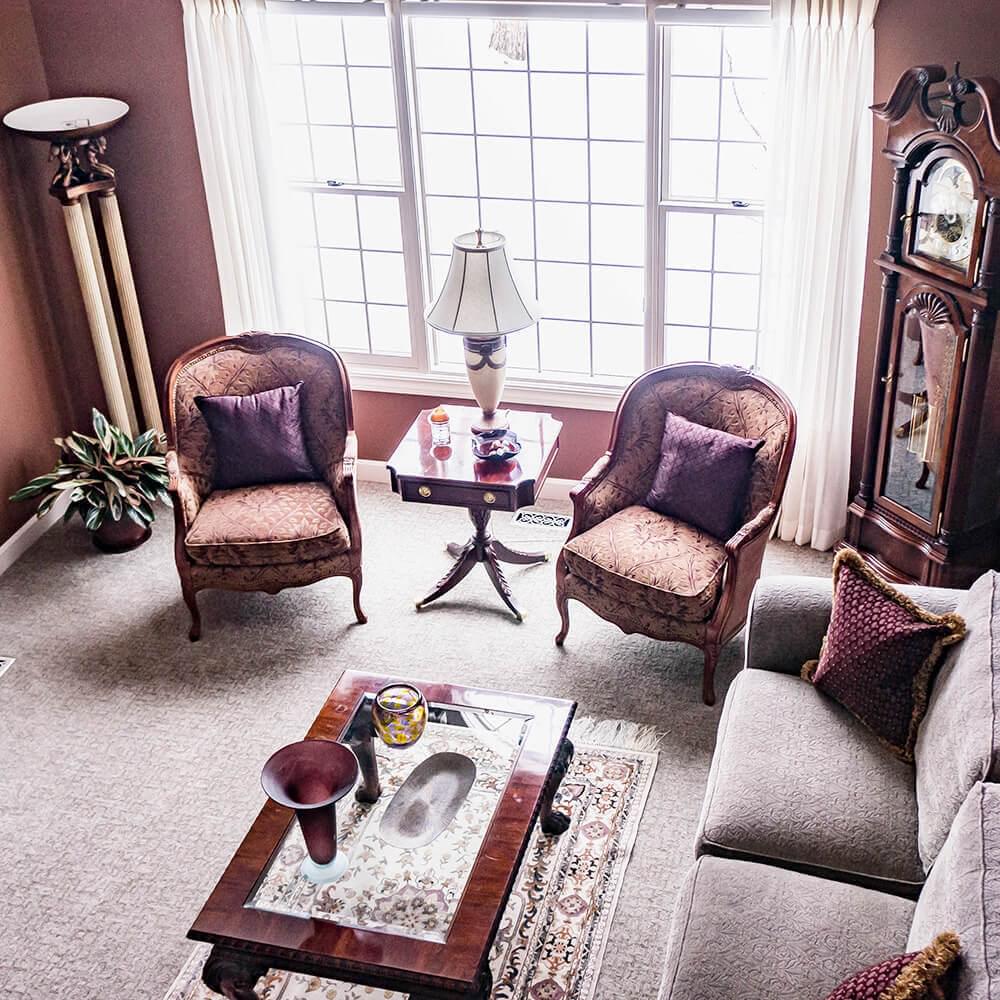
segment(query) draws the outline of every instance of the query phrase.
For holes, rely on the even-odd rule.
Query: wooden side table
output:
[[[523,620],[500,563],[531,564],[547,561],[547,554],[514,551],[492,536],[488,527],[493,510],[512,511],[533,504],[558,452],[561,423],[546,413],[510,410],[510,429],[517,434],[523,450],[507,463],[478,460],[472,452],[472,424],[482,416],[478,408],[449,406],[451,441],[447,446],[432,446],[428,409],[420,412],[388,461],[392,488],[406,502],[467,507],[475,530],[468,542],[448,544],[447,549],[457,560],[433,590],[417,604],[418,611],[456,586],[478,562],[483,564],[497,592],[517,621]]]

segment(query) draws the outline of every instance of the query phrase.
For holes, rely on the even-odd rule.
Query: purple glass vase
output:
[[[304,838],[308,856],[301,866],[302,873],[313,882],[331,882],[346,870],[347,857],[337,852],[336,802],[351,790],[358,776],[358,762],[353,752],[343,744],[323,739],[308,739],[284,746],[270,757],[262,769],[261,784],[266,794],[274,801],[295,811]]]

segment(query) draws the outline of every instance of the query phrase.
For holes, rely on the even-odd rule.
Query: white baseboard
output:
[[[8,539],[0,545],[0,575],[7,571],[31,546],[60,519],[69,503],[68,495],[64,495],[45,516],[39,519],[34,517],[23,525]]]
[[[542,501],[569,502],[569,491],[578,484],[576,480],[554,478],[550,477],[544,481],[538,500]],[[365,482],[375,482],[388,485],[390,480],[388,470],[384,462],[370,459],[359,459],[357,463],[358,479]]]

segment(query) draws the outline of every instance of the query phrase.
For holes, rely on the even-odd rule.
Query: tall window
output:
[[[518,278],[540,302],[541,322],[510,339],[510,385],[527,389],[535,382],[612,392],[645,368],[668,361],[699,358],[753,365],[756,356],[765,146],[763,117],[767,71],[762,31],[727,11],[725,25],[673,23],[649,31],[643,7],[602,7],[590,16],[542,4],[529,9],[522,58],[509,58],[492,47],[493,19],[446,15],[445,6],[394,1],[390,12],[379,4],[313,3],[304,8],[288,1],[269,4],[276,75],[272,97],[295,208],[293,225],[308,306],[309,333],[349,354],[357,371],[408,367],[409,375],[454,376],[462,367],[461,340],[428,329],[422,317],[446,274],[453,237],[480,227],[504,233]],[[652,86],[662,113],[647,113]],[[647,68],[650,39],[656,56]]]
[[[661,229],[663,234],[665,274],[663,300],[665,361],[706,359],[749,366],[755,364],[757,352],[765,158],[766,52],[762,29],[741,27],[675,26],[664,30],[664,107]]]
[[[280,128],[280,146],[293,192],[294,230],[301,276],[307,300],[308,333],[344,351],[384,357],[411,357],[411,341],[400,212],[402,189],[394,79],[386,21],[382,16],[277,16],[269,23],[275,69],[272,99]]]
[[[412,56],[416,74],[417,118],[432,296],[445,275],[453,236],[479,226],[506,234],[510,252],[521,265],[519,277],[539,300],[543,317],[533,332],[510,339],[511,368],[557,377],[623,376],[642,370],[643,363],[643,226],[645,107],[645,37],[642,23],[535,21],[528,24],[525,61],[508,61],[489,48],[492,21],[427,19],[412,25]],[[436,358],[449,363],[461,361],[458,339],[437,333]]]

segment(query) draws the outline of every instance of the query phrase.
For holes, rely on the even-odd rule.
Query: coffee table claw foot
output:
[[[269,964],[253,956],[236,951],[215,946],[206,961],[202,974],[202,980],[208,988],[230,1000],[258,1000],[258,996],[254,988],[259,978],[269,971]]]
[[[569,739],[563,738],[556,755],[543,796],[540,817],[540,823],[543,833],[558,836],[565,832],[570,824],[570,815],[554,810],[553,805],[560,785],[568,770],[574,754],[574,747]]]

